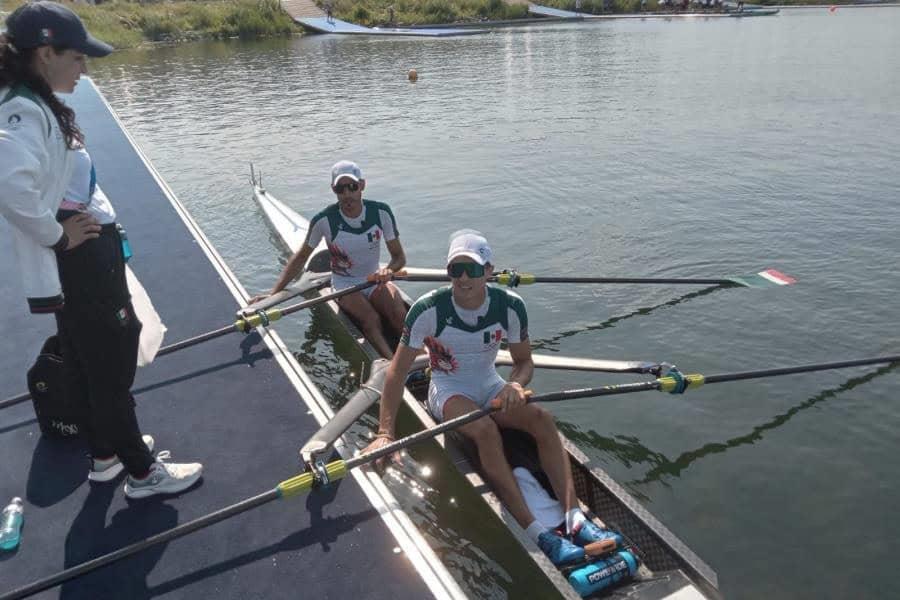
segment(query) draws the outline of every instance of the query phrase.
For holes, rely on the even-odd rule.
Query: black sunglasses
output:
[[[457,278],[461,277],[463,273],[467,274],[469,278],[476,278],[484,276],[485,272],[485,266],[475,263],[452,263],[447,266],[448,275],[452,278]]]
[[[332,187],[334,193],[339,194],[346,190],[353,192],[359,191],[359,184],[356,182],[350,182],[352,183],[339,184]]]

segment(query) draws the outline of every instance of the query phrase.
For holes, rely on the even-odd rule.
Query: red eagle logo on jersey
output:
[[[435,338],[428,336],[423,340],[429,352],[430,360],[430,366],[432,370],[450,374],[454,372],[458,369],[458,362],[453,356],[449,349],[444,346]]]
[[[344,276],[349,276],[349,269],[353,266],[353,262],[347,254],[340,247],[333,243],[329,243],[328,247],[331,257],[331,270],[333,274]]]

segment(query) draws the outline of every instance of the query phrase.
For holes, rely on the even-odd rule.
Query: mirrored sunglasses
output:
[[[466,263],[459,262],[461,263],[453,263],[448,265],[447,268],[448,275],[452,278],[457,278],[461,277],[463,273],[467,274],[469,278],[476,278],[484,276],[485,272],[485,267],[481,264],[465,262]]]

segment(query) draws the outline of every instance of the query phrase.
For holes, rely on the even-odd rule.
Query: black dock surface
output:
[[[86,448],[80,441],[54,442],[41,437],[30,401],[0,411],[0,505],[17,495],[25,500],[25,523],[19,550],[0,554],[0,597],[6,592],[265,491],[299,472],[298,448],[317,429],[315,392],[288,352],[256,335],[233,334],[162,357],[138,371],[135,389],[140,427],[156,438],[156,451],[170,449],[173,461],[201,461],[205,468],[202,484],[181,495],[125,501],[122,475],[112,483],[88,484]],[[42,598],[92,599],[199,598],[243,599],[320,598],[416,598],[457,596],[459,590],[402,515],[383,508],[392,501],[376,483],[349,475],[329,488],[300,498],[280,500],[131,557],[38,595]],[[103,187],[128,231],[135,256],[129,263],[149,293],[168,330],[164,345],[232,323],[241,288],[212,248],[133,145],[91,82],[83,80],[69,102],[75,109]],[[29,315],[11,252],[7,223],[0,220],[0,298],[3,302],[0,374],[0,400],[26,391],[25,372],[56,325],[52,316]]]

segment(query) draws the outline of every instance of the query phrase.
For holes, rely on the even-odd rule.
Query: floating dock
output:
[[[205,467],[202,484],[183,494],[126,502],[122,477],[105,484],[88,484],[86,446],[79,440],[54,442],[41,436],[30,401],[0,410],[0,503],[16,495],[25,499],[25,521],[20,548],[0,554],[0,595],[271,489],[300,471],[298,447],[334,413],[273,330],[264,337],[235,333],[157,359],[139,370],[134,388],[139,422],[144,432],[155,436],[157,450],[171,449],[173,461],[201,461]],[[383,598],[388,599],[463,598],[463,593],[380,480],[364,470],[355,470],[346,478],[305,497],[280,500],[122,560],[43,592],[39,597],[94,600],[168,598]],[[90,80],[83,79],[74,95],[65,99],[75,110],[97,168],[98,179],[127,229],[135,255],[129,264],[147,290],[168,329],[166,344],[228,325],[248,295],[194,221],[145,158]],[[0,219],[0,295],[3,302],[4,358],[0,363],[0,400],[25,392],[25,375],[46,337],[56,332],[53,316],[29,315],[12,256],[8,223]]]

